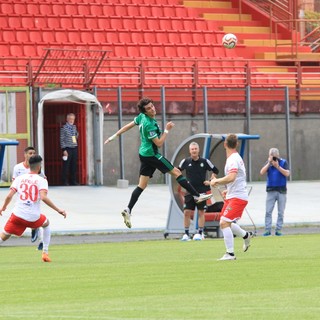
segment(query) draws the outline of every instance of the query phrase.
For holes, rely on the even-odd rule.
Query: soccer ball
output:
[[[230,49],[234,48],[236,46],[237,42],[237,38],[234,34],[228,33],[229,34],[225,34],[222,40],[222,44],[225,48]]]

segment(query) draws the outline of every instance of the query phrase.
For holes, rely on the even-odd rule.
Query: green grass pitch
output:
[[[149,319],[211,319],[320,319],[320,234],[308,235],[273,237],[257,237],[252,240],[252,245],[246,254],[242,252],[242,239],[235,238],[237,261],[217,261],[224,253],[224,244],[222,239],[207,239],[201,242],[181,242],[177,240],[147,241],[70,245],[52,245],[50,253],[53,263],[41,263],[41,254],[32,247],[0,247],[1,266],[0,283],[0,319],[38,320],[47,319]]]

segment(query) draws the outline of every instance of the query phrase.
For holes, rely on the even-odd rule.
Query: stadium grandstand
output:
[[[226,0],[212,1],[190,0],[181,1],[175,0],[0,0],[0,77],[2,93],[15,92],[17,104],[18,135],[6,134],[7,138],[25,139],[24,143],[20,144],[20,154],[24,146],[33,139],[27,123],[22,124],[29,114],[36,115],[37,111],[32,106],[37,105],[41,98],[41,92],[65,89],[80,90],[94,94],[102,105],[110,106],[103,112],[117,115],[120,89],[123,112],[128,114],[136,112],[130,106],[146,93],[157,101],[161,101],[161,90],[166,89],[166,100],[178,102],[167,113],[183,113],[195,115],[203,112],[203,95],[205,90],[209,114],[246,113],[245,103],[250,87],[251,112],[265,114],[284,111],[283,107],[275,108],[275,101],[282,100],[285,88],[291,103],[291,111],[297,114],[320,112],[320,65],[319,20],[301,17],[302,0]],[[234,33],[239,39],[235,49],[226,49],[220,44],[225,33]],[[36,122],[33,118],[31,125],[36,133]],[[28,139],[23,135],[28,130]]]

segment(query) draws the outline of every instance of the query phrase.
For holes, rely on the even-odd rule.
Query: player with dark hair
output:
[[[129,228],[131,228],[131,213],[133,208],[140,196],[147,186],[149,181],[156,169],[160,170],[163,174],[168,173],[175,177],[178,183],[190,193],[195,198],[198,203],[209,199],[212,195],[201,194],[195,190],[195,189],[181,173],[179,169],[173,166],[171,162],[161,155],[158,149],[163,145],[168,136],[169,132],[175,124],[171,121],[166,124],[163,134],[155,118],[156,114],[156,110],[152,100],[148,98],[143,98],[138,102],[137,107],[140,113],[129,123],[120,129],[105,141],[105,145],[120,135],[136,126],[139,126],[140,138],[141,142],[139,150],[140,166],[140,174],[138,186],[133,191],[127,208],[122,211],[125,225]]]
[[[42,159],[40,155],[35,155],[29,158],[30,173],[26,173],[17,177],[13,182],[10,188],[10,190],[0,210],[0,216],[7,207],[16,193],[18,194],[17,200],[10,217],[4,227],[4,231],[0,233],[0,244],[8,239],[13,235],[19,236],[20,237],[27,228],[35,228],[43,227],[43,244],[42,261],[47,262],[51,262],[48,253],[49,244],[50,244],[51,233],[48,220],[45,215],[41,214],[40,205],[40,200],[41,200],[54,210],[61,214],[65,219],[66,215],[65,210],[60,209],[47,197],[48,187],[48,181],[39,175]]]
[[[19,163],[14,166],[13,170],[12,181],[22,174],[29,173],[30,171],[29,159],[36,154],[36,151],[34,147],[30,146],[29,146],[24,149],[24,161]],[[43,248],[43,242],[41,229],[37,228],[31,230],[31,242],[35,242],[38,238],[39,239],[38,250],[42,250]],[[46,178],[43,172],[42,172],[38,173],[44,178]]]

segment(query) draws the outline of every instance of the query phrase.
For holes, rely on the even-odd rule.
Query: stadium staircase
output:
[[[7,0],[0,2],[0,80],[6,85],[28,85],[93,86],[115,87],[119,85],[130,88],[170,86],[175,87],[243,87],[249,84],[253,86],[297,86],[297,78],[306,80],[305,85],[313,84],[318,85],[318,73],[309,72],[308,66],[296,67],[295,59],[286,59],[287,63],[279,62],[279,54],[287,54],[287,48],[279,46],[275,49],[277,42],[281,41],[285,45],[291,41],[290,34],[283,29],[276,34],[271,32],[266,20],[261,18],[258,8],[247,6],[241,14],[237,1],[230,0],[208,1],[148,0]],[[237,47],[231,51],[222,47],[221,42],[223,35],[228,32],[235,33],[239,40]],[[306,59],[319,61],[319,58],[306,47],[300,46],[299,53]],[[88,69],[85,81],[79,77],[84,73],[83,69]],[[13,78],[13,74],[19,75]]]

